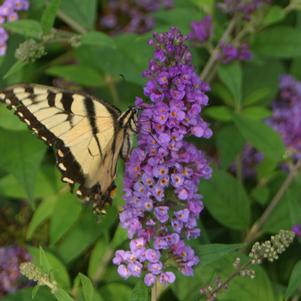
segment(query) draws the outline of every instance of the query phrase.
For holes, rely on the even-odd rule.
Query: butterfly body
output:
[[[126,159],[130,150],[131,134],[136,131],[137,111],[135,107],[131,107],[126,111],[122,113],[116,108],[94,97],[81,93],[76,93],[42,85],[16,85],[0,91],[0,101],[6,104],[42,140],[54,148],[58,167],[62,174],[62,180],[72,186],[79,184],[76,194],[84,200],[93,202],[96,211],[101,211],[106,203],[110,203],[115,187],[114,180],[116,176],[116,167],[119,156]]]

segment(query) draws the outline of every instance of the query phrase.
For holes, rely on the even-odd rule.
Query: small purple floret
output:
[[[219,59],[225,64],[231,63],[232,62],[236,60],[239,61],[248,61],[252,59],[252,55],[249,48],[249,45],[245,43],[242,44],[237,47],[233,45],[230,43],[221,43],[220,48]]]
[[[297,224],[293,226],[292,229],[292,230],[296,235],[297,236],[301,238],[301,224]]]
[[[210,38],[212,34],[213,29],[212,26],[212,17],[210,16],[206,16],[200,21],[193,21],[191,24],[191,31],[188,36],[192,41],[202,43],[207,42]]]

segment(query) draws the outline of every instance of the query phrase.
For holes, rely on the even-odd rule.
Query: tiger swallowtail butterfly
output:
[[[137,107],[132,107],[122,113],[117,108],[94,97],[83,93],[75,93],[52,87],[32,84],[30,85],[16,85],[0,91],[0,101],[6,104],[37,136],[54,149],[57,165],[62,175],[62,181],[67,183],[73,188],[75,184],[79,184],[76,194],[82,199],[93,203],[94,210],[98,213],[105,212],[104,206],[111,203],[116,186],[114,182],[116,175],[116,169],[119,156],[125,159],[129,154],[131,146],[131,133],[136,132],[137,114]]]

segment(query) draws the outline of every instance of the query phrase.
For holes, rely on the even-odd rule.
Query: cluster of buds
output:
[[[37,282],[38,287],[39,286],[48,286],[53,294],[58,290],[57,284],[55,280],[50,279],[49,275],[45,273],[38,267],[34,264],[30,262],[25,262],[20,265],[20,270],[21,274],[28,278],[30,280]]]
[[[216,300],[218,294],[223,291],[227,290],[230,282],[237,276],[246,277],[253,279],[255,278],[255,271],[248,268],[251,264],[261,264],[264,259],[266,259],[271,262],[272,262],[278,259],[280,254],[282,254],[289,246],[293,242],[295,235],[293,232],[286,230],[281,230],[278,235],[272,236],[269,240],[262,243],[256,242],[253,246],[249,254],[250,260],[242,264],[240,257],[236,258],[233,264],[234,270],[223,282],[220,277],[216,277],[213,282],[206,286],[200,289],[200,294],[206,297],[206,301],[212,301]]]
[[[33,62],[40,58],[46,54],[45,48],[42,43],[39,43],[32,39],[29,39],[19,45],[18,49],[16,50],[15,55],[17,59],[23,62]]]
[[[271,237],[271,239],[262,243],[256,242],[253,246],[249,255],[252,264],[261,264],[264,259],[266,259],[271,262],[272,262],[278,259],[280,254],[282,254],[289,246],[292,242],[295,236],[293,232],[285,230],[281,230],[277,235]]]

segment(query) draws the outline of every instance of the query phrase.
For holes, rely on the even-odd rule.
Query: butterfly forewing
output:
[[[120,122],[120,111],[113,107],[88,95],[61,90],[56,88],[38,85],[19,85],[0,91],[0,101],[4,102],[10,108],[14,110],[16,115],[22,120],[44,141],[55,149],[57,160],[57,164],[62,174],[62,180],[72,185],[76,183],[80,185],[77,194],[87,200],[92,200],[102,207],[106,201],[110,199],[111,190],[115,187],[114,183],[117,161],[127,133],[127,126],[132,120],[131,116],[126,111],[127,121]]]

